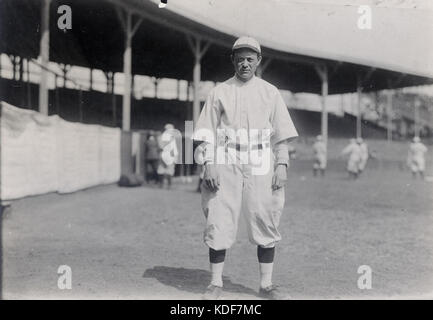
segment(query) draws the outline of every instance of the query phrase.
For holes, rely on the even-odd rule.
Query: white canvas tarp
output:
[[[68,122],[56,116],[44,116],[36,112],[17,108],[2,102],[0,142],[1,146],[1,157],[0,196],[2,200],[13,199],[56,191],[62,193],[71,192],[97,185],[117,182],[120,176],[120,129],[103,127],[98,125],[89,125]]]

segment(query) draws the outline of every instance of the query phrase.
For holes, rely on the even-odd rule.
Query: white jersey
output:
[[[237,132],[245,130],[248,141],[244,144],[257,144],[266,140],[264,132],[268,132],[272,147],[278,143],[299,136],[294,126],[286,105],[278,89],[271,84],[259,78],[255,77],[245,83],[233,77],[211,89],[195,128],[194,140],[203,141],[214,146],[218,141],[226,141],[226,143],[238,143]],[[287,148],[282,152],[276,152],[277,163],[289,163],[289,157]],[[213,148],[205,148],[205,159],[209,160],[215,156],[207,152]],[[212,136],[207,134],[212,132]]]
[[[427,148],[423,143],[419,142],[413,142],[415,143],[411,143],[409,149],[409,154],[411,158],[415,159],[419,159],[424,158],[426,151],[427,153]]]
[[[419,172],[423,172],[425,169],[425,154],[427,151],[427,147],[423,144],[420,142],[414,142],[410,144],[408,155],[408,160],[407,158],[408,165],[414,173]]]
[[[313,146],[314,157],[319,158],[326,155],[326,146],[324,142],[322,141],[316,141]]]
[[[368,159],[369,155],[367,144],[363,142],[363,143],[360,144],[360,148],[361,158],[364,160]]]
[[[347,169],[349,172],[358,173],[360,169],[359,165],[361,162],[361,154],[362,154],[360,146],[356,143],[351,143],[343,149],[342,154],[345,155],[349,155],[349,156],[347,164]]]
[[[349,161],[360,161],[362,152],[360,146],[356,143],[351,143],[343,149],[342,154],[345,155],[349,155]]]

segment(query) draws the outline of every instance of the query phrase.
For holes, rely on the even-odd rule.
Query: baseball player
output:
[[[157,172],[159,161],[159,147],[158,142],[155,138],[155,133],[150,130],[147,141],[145,142],[146,158],[146,162],[147,166],[145,166],[147,172],[150,165],[151,171],[146,173],[146,182],[149,183],[153,179],[155,183],[159,183],[159,176]]]
[[[419,137],[415,136],[412,143],[410,144],[409,149],[407,163],[412,172],[413,178],[416,178],[418,172],[421,179],[424,179],[425,161],[425,154],[428,150],[426,146],[422,143]]]
[[[360,148],[360,158],[358,166],[358,175],[360,175],[364,170],[366,166],[369,156],[369,152],[368,147],[366,143],[362,138],[358,138],[357,141],[358,144]]]
[[[287,170],[289,163],[288,142],[298,136],[286,106],[278,89],[269,83],[255,76],[255,72],[261,60],[261,48],[258,42],[250,37],[240,37],[233,45],[231,58],[235,71],[235,75],[217,86],[209,93],[197,124],[194,135],[196,140],[205,142],[205,169],[202,187],[202,205],[206,221],[204,241],[209,248],[210,267],[212,279],[204,294],[203,299],[216,299],[221,295],[223,286],[222,276],[226,252],[235,241],[240,213],[245,217],[250,242],[256,246],[259,265],[260,283],[259,295],[268,299],[287,299],[288,295],[283,288],[273,285],[272,279],[275,245],[282,239],[278,229],[279,222],[284,203],[284,185],[287,179]]]
[[[171,183],[172,177],[175,172],[175,160],[178,155],[178,151],[175,137],[173,132],[175,127],[171,124],[166,124],[164,128],[165,129],[161,136],[159,141],[160,145],[161,153],[161,160],[158,167],[157,172],[161,177],[160,180],[160,187],[162,188],[167,180],[167,188],[171,188]]]
[[[314,144],[313,145],[314,160],[313,167],[313,175],[317,177],[317,172],[320,171],[322,178],[325,174],[325,171],[327,163],[327,155],[326,146],[321,135],[318,135]]]
[[[353,178],[353,179],[357,179],[358,178],[359,170],[359,164],[361,157],[361,150],[359,145],[356,140],[357,139],[350,139],[350,141],[349,145],[344,148],[341,153],[343,155],[348,155],[347,170],[349,174],[349,176]]]

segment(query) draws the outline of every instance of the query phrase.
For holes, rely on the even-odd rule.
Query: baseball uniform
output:
[[[360,151],[360,158],[359,162],[358,167],[361,172],[365,169],[369,156],[368,148],[366,143],[365,142],[361,142],[359,145]]]
[[[408,156],[408,162],[412,172],[415,173],[420,172],[424,172],[425,168],[425,153],[427,152],[427,148],[423,143],[419,142],[414,142],[410,144]]]
[[[204,234],[204,241],[211,249],[220,250],[230,248],[236,238],[239,216],[242,212],[246,220],[249,238],[252,243],[266,248],[274,246],[281,238],[278,228],[280,217],[284,204],[284,188],[272,191],[272,180],[275,163],[289,163],[287,144],[281,143],[298,136],[286,106],[277,88],[269,83],[255,76],[245,83],[234,77],[218,85],[209,93],[195,130],[195,140],[206,141],[206,158],[215,162],[220,181],[219,191],[212,192],[202,185],[202,205],[206,221],[206,228]],[[236,132],[248,132],[248,143],[239,143]],[[224,144],[222,148],[228,152],[223,154],[223,163],[217,160],[221,140]],[[247,150],[249,161],[245,161],[240,150]],[[253,150],[258,156],[260,161],[252,161]],[[214,133],[213,137],[202,135],[204,131]],[[260,138],[256,131],[263,133]]]
[[[354,139],[350,144],[343,149],[342,154],[345,155],[349,155],[348,161],[347,164],[347,170],[351,173],[357,174],[359,169],[359,164],[361,157],[361,151],[360,147],[356,142]]]
[[[313,146],[314,160],[313,168],[316,169],[325,169],[327,165],[326,148],[326,144],[322,141],[316,141]]]
[[[158,180],[158,175],[157,170],[159,163],[159,146],[158,142],[153,134],[150,134],[145,144],[146,156],[146,163],[149,167],[150,165],[151,170],[150,172],[146,172],[146,180],[148,184],[152,178],[156,183]],[[150,171],[148,170],[147,169],[147,165],[146,167],[146,171]]]

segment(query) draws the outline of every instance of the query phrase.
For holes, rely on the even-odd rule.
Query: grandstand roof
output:
[[[166,9],[159,9],[156,1],[144,0],[53,0],[51,7],[50,32],[50,61],[95,68],[109,71],[122,72],[124,35],[115,9],[115,5],[130,9],[144,20],[133,39],[132,69],[134,74],[142,74],[156,77],[192,80],[193,58],[185,34],[198,36],[212,43],[202,60],[202,80],[222,81],[233,74],[229,56],[232,43],[238,35],[247,34],[254,36],[261,42],[265,59],[273,58],[262,77],[280,88],[298,92],[320,93],[321,83],[313,66],[318,63],[326,64],[330,70],[329,83],[329,94],[356,91],[357,74],[367,74],[374,68],[364,86],[365,91],[433,83],[433,63],[431,59],[433,48],[427,38],[432,38],[433,30],[431,25],[432,11],[427,6],[420,9],[373,7],[373,30],[359,30],[356,25],[358,14],[356,5],[342,5],[338,0],[315,3],[304,0],[293,1],[283,0],[250,0],[210,1],[194,0],[170,1]],[[0,0],[0,52],[36,58],[39,52],[40,1],[10,0]],[[65,32],[57,28],[57,19],[59,15],[55,9],[62,4],[71,5],[73,16],[73,29]],[[279,5],[277,11],[272,5]]]
[[[167,9],[219,31],[239,36],[246,34],[254,35],[264,47],[284,52],[357,64],[422,76],[433,77],[433,46],[426,42],[426,38],[433,39],[433,5],[426,1],[401,1],[313,0],[238,0],[216,1],[181,0],[183,1],[171,1]],[[370,3],[372,23],[371,29],[358,29],[359,7]]]

